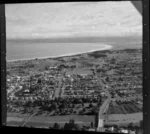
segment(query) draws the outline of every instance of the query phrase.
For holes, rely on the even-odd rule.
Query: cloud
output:
[[[82,2],[60,3],[50,3],[28,4],[12,4],[14,5],[6,4],[6,28],[7,38],[48,38],[46,37],[53,38],[57,38],[67,36],[71,37],[76,36],[115,36],[127,36],[135,34],[136,35],[142,35],[142,17],[134,7],[129,1],[122,2],[85,2],[87,3]]]

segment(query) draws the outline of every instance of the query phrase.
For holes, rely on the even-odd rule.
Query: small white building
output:
[[[125,129],[121,129],[120,132],[123,133],[128,134],[129,132],[129,131]]]

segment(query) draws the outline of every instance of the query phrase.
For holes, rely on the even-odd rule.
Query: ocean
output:
[[[15,60],[20,60],[31,59],[40,58],[55,57],[62,56],[71,55],[88,52],[90,51],[110,49],[115,49],[134,48],[142,48],[142,36],[132,37],[133,36],[129,37],[92,37],[72,38],[52,39],[7,39],[6,42],[6,59],[10,61]]]
[[[42,42],[44,43],[38,42],[19,42],[15,42],[7,41],[6,46],[6,58],[8,61],[17,60],[22,60],[29,59],[40,58],[55,57],[60,56],[71,55],[88,52],[92,51],[101,50],[110,49],[111,47],[111,46],[106,44],[100,43],[50,43]]]

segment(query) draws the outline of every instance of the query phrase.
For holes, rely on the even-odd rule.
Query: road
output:
[[[104,91],[105,92],[107,97],[109,97],[103,102],[102,106],[101,104],[99,108],[98,119],[98,123],[102,123],[101,122],[101,120],[105,120],[106,116],[106,113],[109,107],[109,105],[111,101],[112,100],[111,95],[108,89],[108,87],[106,87],[106,86],[102,81],[96,74],[96,72],[94,72],[94,75],[97,80],[98,80],[98,84],[102,87],[102,91]],[[99,124],[98,124],[98,126],[102,126]]]
[[[63,84],[62,79],[64,78],[60,77],[59,80],[58,87],[56,88],[54,98],[62,97],[63,91]]]

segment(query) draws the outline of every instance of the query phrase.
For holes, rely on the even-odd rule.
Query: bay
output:
[[[110,49],[112,46],[102,43],[66,43],[58,43],[34,42],[15,42],[7,41],[6,46],[6,58],[8,61],[15,60],[21,60],[38,58],[42,58],[53,57],[62,56],[71,55],[88,52],[99,50],[101,50]]]

